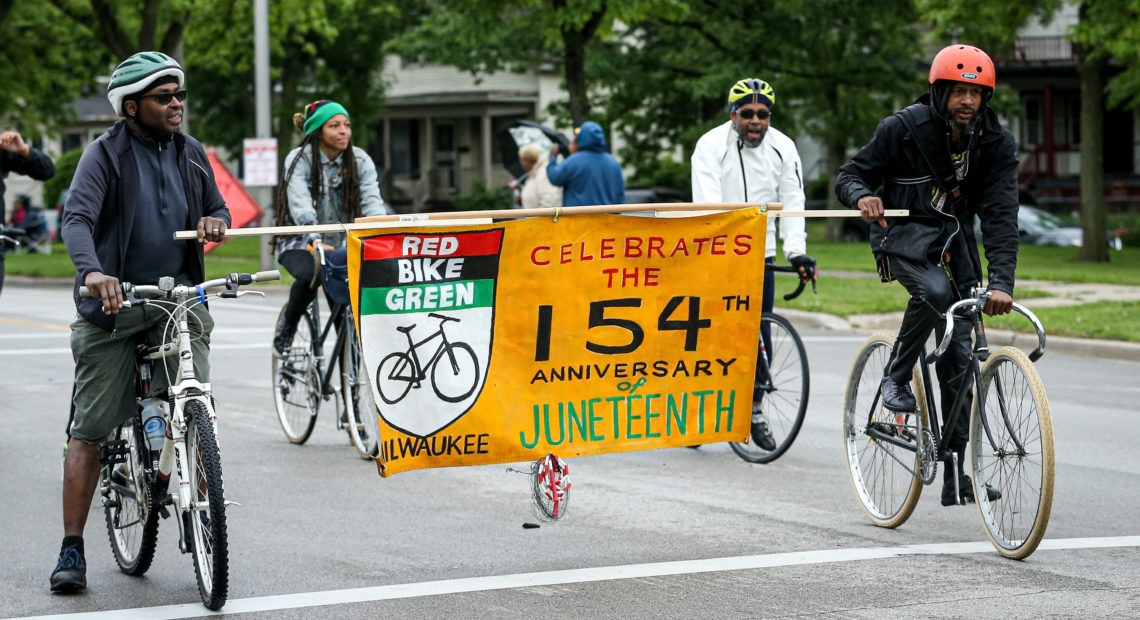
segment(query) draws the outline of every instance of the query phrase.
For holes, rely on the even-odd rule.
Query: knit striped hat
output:
[[[334,116],[342,114],[350,118],[348,111],[339,103],[329,100],[319,100],[306,105],[304,114],[298,113],[294,115],[294,124],[297,129],[302,130],[306,137],[321,127]]]

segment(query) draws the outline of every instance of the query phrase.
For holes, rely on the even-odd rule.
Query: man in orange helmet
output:
[[[932,329],[940,339],[944,328],[941,316],[952,302],[969,296],[972,287],[981,284],[983,276],[972,225],[975,214],[980,220],[987,265],[987,288],[991,294],[984,311],[990,315],[1011,312],[1018,244],[1017,143],[987,104],[995,90],[996,76],[993,62],[985,52],[971,45],[955,44],[941,50],[930,65],[928,93],[880,123],[872,140],[839,170],[835,194],[848,208],[857,208],[871,227],[870,239],[882,281],[898,280],[911,295],[882,385],[883,406],[892,411],[915,412],[917,403],[909,385],[912,370]],[[969,389],[966,363],[970,352],[970,326],[957,321],[949,350],[936,363],[944,422],[949,416],[958,390]],[[950,435],[949,448],[957,454],[957,468],[944,468],[943,506],[974,500],[971,483],[963,471],[964,452],[968,440],[969,398],[952,427],[941,431]],[[884,218],[885,208],[910,210],[909,218]],[[991,500],[1000,497],[998,490],[990,488]]]

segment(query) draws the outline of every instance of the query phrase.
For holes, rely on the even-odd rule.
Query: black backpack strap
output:
[[[942,168],[947,174],[940,174],[939,170],[933,163],[923,143],[911,117],[912,112],[910,108],[906,108],[896,113],[905,126],[915,142],[918,150],[933,177],[944,194],[949,197],[952,203],[957,203],[961,195],[961,190],[952,166]]]

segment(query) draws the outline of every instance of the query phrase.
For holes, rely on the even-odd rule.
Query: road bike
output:
[[[464,342],[449,340],[443,328],[449,322],[460,322],[458,318],[430,312],[429,318],[440,320],[438,329],[418,342],[414,341],[412,334],[416,324],[395,327],[407,337],[408,347],[407,351],[390,353],[382,359],[377,369],[376,382],[381,399],[388,404],[397,404],[414,388],[419,388],[429,375],[433,390],[438,398],[451,403],[459,402],[470,396],[478,385],[479,377],[479,364],[475,353],[471,346]],[[439,339],[432,354],[424,360],[418,352],[426,343],[433,342]]]
[[[117,427],[99,447],[101,467],[99,488],[111,547],[121,572],[140,577],[150,568],[156,552],[159,518],[177,517],[180,552],[192,554],[201,601],[210,610],[219,610],[226,602],[229,576],[227,528],[221,457],[217,437],[217,411],[211,385],[198,380],[194,370],[189,308],[210,299],[231,299],[250,294],[264,295],[259,291],[242,291],[240,286],[280,278],[277,270],[248,274],[235,274],[194,285],[177,285],[172,277],[161,277],[157,286],[121,283],[125,306],[147,305],[167,314],[164,342],[137,344],[136,399],[139,413]],[[178,369],[163,400],[149,398],[155,364],[172,355],[178,360]],[[147,438],[148,425],[154,432]],[[81,296],[90,294],[81,287]],[[154,413],[155,419],[143,418]]]
[[[346,268],[343,262],[344,252],[326,252],[320,247],[316,247],[317,255],[329,307],[327,320],[322,327],[320,303],[316,298],[304,311],[289,349],[283,355],[273,354],[272,367],[275,409],[281,426],[288,440],[295,444],[304,444],[311,437],[322,401],[332,401],[335,407],[337,428],[346,431],[354,448],[362,458],[370,459],[378,454],[380,430],[372,387],[363,360],[362,349],[348,297]],[[326,347],[332,333],[336,333],[331,350]],[[279,325],[286,309],[284,305],[278,317]],[[343,278],[345,282],[333,283],[333,278]]]
[[[968,447],[974,498],[988,538],[1002,556],[1020,560],[1032,554],[1044,536],[1050,516],[1054,487],[1054,435],[1048,399],[1034,362],[1044,354],[1046,332],[1034,314],[1015,302],[1013,309],[1032,323],[1038,338],[1038,347],[1028,355],[1012,345],[989,350],[981,317],[989,292],[976,289],[971,297],[954,303],[947,311],[944,335],[933,352],[924,356],[911,375],[918,410],[904,414],[888,410],[882,404],[880,387],[896,338],[886,333],[873,334],[863,345],[855,359],[846,390],[843,427],[847,463],[855,494],[866,514],[875,525],[892,529],[901,525],[912,515],[923,486],[933,483],[939,461],[957,469],[957,453],[948,448],[949,434],[940,436],[936,394],[929,369],[950,345],[956,321],[968,322],[972,335],[967,381],[956,395],[945,428],[952,428],[973,393]]]
[[[763,408],[771,432],[777,443],[775,450],[767,451],[749,439],[745,442],[730,442],[731,449],[743,460],[754,463],[768,463],[777,459],[787,451],[795,440],[805,419],[810,391],[810,375],[806,350],[800,336],[789,320],[775,312],[762,313],[762,334],[766,326],[770,335],[766,342],[762,336],[759,343],[757,382],[754,389],[763,393]],[[798,273],[797,269],[791,266],[766,264],[765,272]],[[782,297],[786,300],[794,299],[802,293],[809,278],[800,280],[798,288]],[[817,286],[812,279],[813,292]]]

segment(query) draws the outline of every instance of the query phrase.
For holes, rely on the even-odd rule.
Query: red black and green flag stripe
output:
[[[358,280],[360,288],[360,312],[362,316],[373,314],[403,314],[493,306],[502,240],[502,229],[498,230],[433,234],[399,233],[362,239],[362,258]]]

